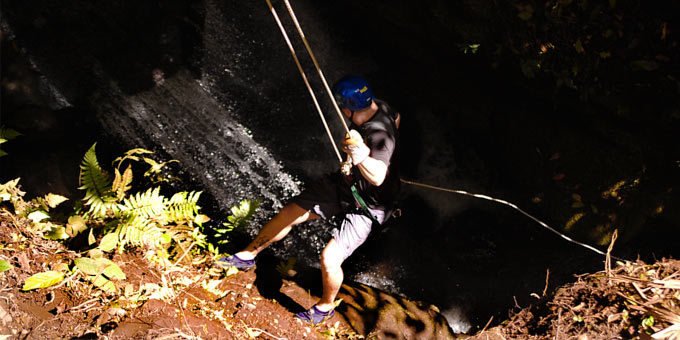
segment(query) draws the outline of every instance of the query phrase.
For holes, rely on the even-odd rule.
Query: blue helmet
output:
[[[374,98],[372,91],[367,81],[362,77],[350,75],[351,76],[345,76],[336,83],[333,88],[333,92],[338,105],[342,108],[346,108],[353,111],[364,109],[370,106]]]

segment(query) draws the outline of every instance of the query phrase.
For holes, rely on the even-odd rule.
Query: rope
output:
[[[603,256],[609,255],[587,244],[572,239],[556,230],[540,220],[521,209],[517,206],[509,202],[484,195],[471,193],[465,191],[449,189],[426,184],[407,180],[401,178],[401,182],[419,187],[440,191],[464,195],[495,202],[508,206],[514,209],[569,242],[583,247]],[[292,56],[310,94],[328,135],[335,152],[340,162],[342,163],[342,158],[336,145],[318,102],[300,62],[287,34],[270,0],[266,0],[270,10],[275,19],[288,46]],[[342,113],[335,99],[318,62],[290,4],[289,0],[284,0],[285,5],[292,20],[316,69],[337,114],[346,132],[349,134],[349,129]],[[623,261],[623,259],[613,256],[610,257]]]
[[[290,4],[289,0],[284,0],[287,9],[293,21],[302,40],[311,59],[314,64],[316,69],[336,112],[338,115],[341,121],[346,133],[349,134],[349,129],[346,123],[343,115],[335,99],[329,86],[318,62],[303,31]]]
[[[278,16],[276,11],[272,5],[271,0],[266,0],[270,10],[285,40],[293,58],[312,99],[330,140],[339,162],[342,162],[342,158],[338,148],[334,140],[330,129],[321,109],[317,99],[306,75],[301,65],[296,53],[284,28]],[[344,125],[344,119],[341,119]]]
[[[603,256],[607,256],[607,254],[589,245],[572,239],[556,230],[540,220],[521,209],[516,205],[506,201],[484,195],[471,193],[465,191],[449,189],[408,180],[402,178],[400,182],[416,186],[433,190],[446,192],[469,196],[499,203],[510,207],[536,222],[545,228],[556,234],[562,238],[572,243],[583,247]],[[616,260],[625,261],[622,259],[614,256],[610,256]]]

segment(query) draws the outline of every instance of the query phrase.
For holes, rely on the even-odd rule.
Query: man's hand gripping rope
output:
[[[341,172],[346,175],[349,175],[352,166],[355,166],[363,162],[370,155],[370,150],[364,142],[362,137],[358,131],[354,130],[350,130],[346,135],[342,143],[342,150],[348,155],[348,159],[341,164]]]

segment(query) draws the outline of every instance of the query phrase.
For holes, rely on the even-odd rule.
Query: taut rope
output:
[[[561,233],[540,220],[521,209],[516,205],[509,202],[485,195],[471,193],[464,191],[445,188],[413,181],[402,179],[401,182],[407,184],[427,189],[469,196],[499,203],[511,207],[567,241],[590,250],[600,255],[609,256],[603,252],[585,243],[576,241]],[[270,0],[266,0],[270,10],[276,21],[287,44],[298,69],[313,100],[316,108],[323,123],[331,143],[340,162],[342,162],[342,158],[336,145],[318,102],[289,38]],[[330,99],[336,112],[338,115],[346,132],[349,134],[349,129],[340,110],[318,62],[290,4],[289,0],[283,0],[290,16],[300,36]],[[624,260],[614,256],[610,257],[619,260]]]

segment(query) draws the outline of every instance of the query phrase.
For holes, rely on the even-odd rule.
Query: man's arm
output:
[[[380,186],[386,178],[388,167],[383,161],[376,159],[372,158],[369,156],[362,162],[356,165],[360,172],[363,177],[371,184],[375,186]]]
[[[354,165],[359,169],[360,173],[371,185],[380,186],[384,181],[386,177],[391,156],[394,149],[394,139],[389,137],[386,133],[374,133],[370,148],[366,145],[358,132],[354,130],[352,130],[348,139],[345,139],[343,149],[351,158]]]

